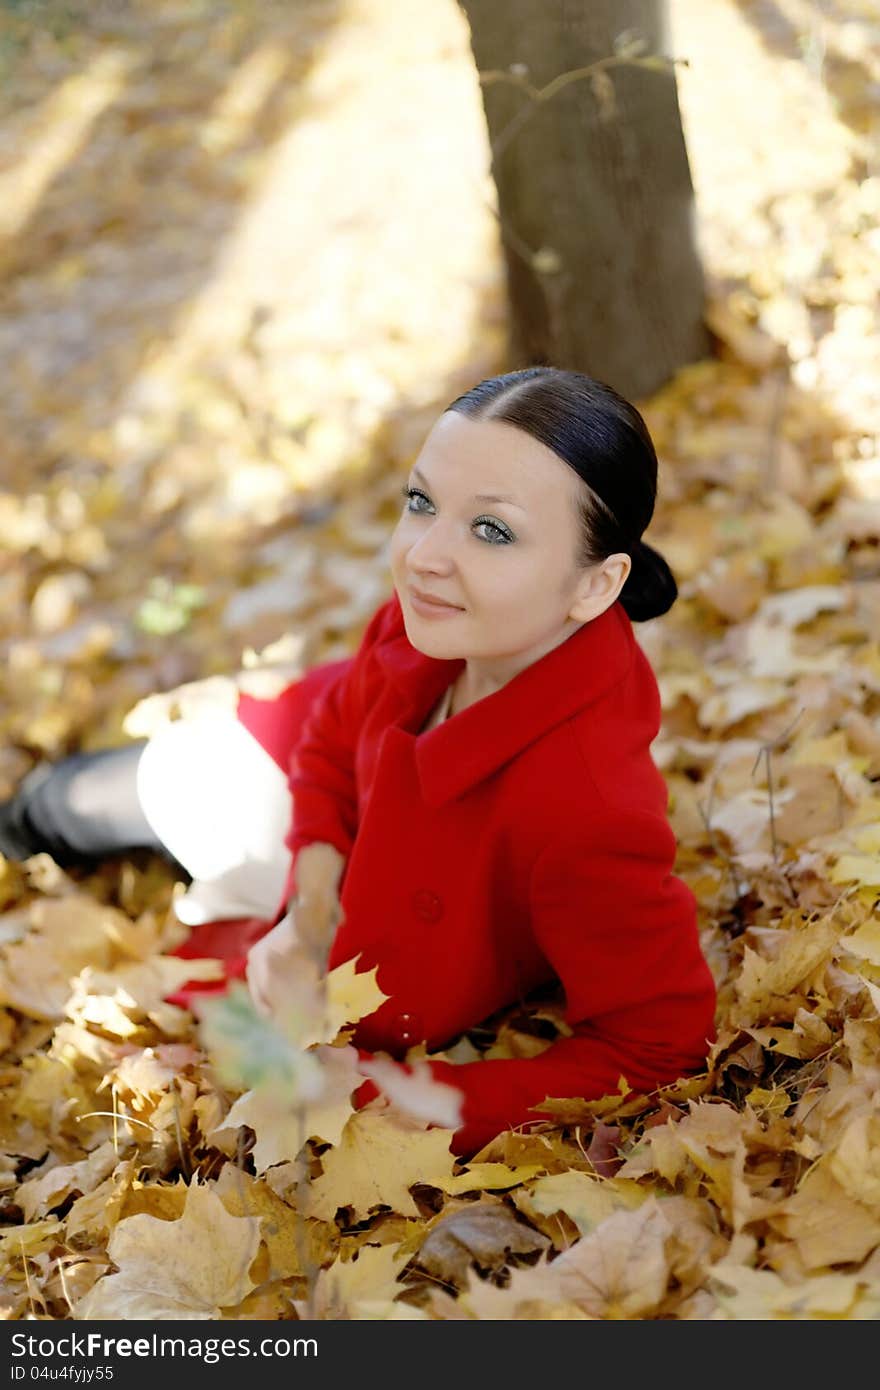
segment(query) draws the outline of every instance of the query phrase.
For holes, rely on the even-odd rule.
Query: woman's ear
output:
[[[601,564],[589,567],[584,573],[575,602],[570,611],[570,617],[581,623],[589,621],[605,612],[617,599],[629,575],[632,564],[631,557],[625,553],[615,553],[605,559]]]

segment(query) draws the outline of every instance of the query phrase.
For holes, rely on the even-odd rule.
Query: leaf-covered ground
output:
[[[703,1075],[636,1102],[559,1103],[532,1135],[506,1134],[464,1166],[448,1154],[448,1129],[425,1125],[449,1100],[422,1086],[351,1115],[352,1060],[342,1025],[375,1005],[372,979],[335,971],[326,1000],[307,974],[288,1035],[268,1040],[239,996],[211,1026],[162,1001],[192,965],[161,955],[181,939],[170,867],[141,855],[66,873],[45,856],[0,867],[0,1302],[5,1318],[875,1318],[880,1316],[880,633],[880,231],[880,26],[872,0],[672,1],[671,16],[717,352],[642,404],[661,456],[661,499],[649,537],[673,563],[682,596],[668,616],[635,629],[660,679],[665,719],[654,753],[668,781],[680,872],[697,895],[704,948],[719,985],[718,1039]],[[465,385],[503,366],[503,292],[479,99],[462,20],[451,0],[431,0],[413,29],[403,0],[191,3],[4,7],[0,43],[0,359],[5,381],[0,540],[0,796],[38,759],[115,742],[205,699],[230,699],[233,678],[259,689],[305,665],[348,652],[389,583],[383,555],[405,469],[438,410]],[[557,999],[459,1041],[453,1057],[532,1055],[562,1026]]]

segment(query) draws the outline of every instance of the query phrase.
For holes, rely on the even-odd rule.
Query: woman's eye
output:
[[[410,502],[417,498],[420,498],[427,502],[429,500],[425,494],[414,488],[405,486],[402,490],[402,496]],[[406,510],[415,511],[421,510],[410,505]]]
[[[490,543],[496,544],[509,542],[512,538],[509,533],[504,530],[494,522],[484,518],[479,520],[475,523],[478,528],[485,527],[495,534],[490,539]]]
[[[514,539],[510,532],[491,519],[483,517],[476,520],[475,528],[487,528],[491,535],[479,537],[491,544],[509,543]],[[402,495],[407,502],[406,510],[418,514],[422,512],[423,508],[413,505],[418,498],[431,507],[430,499],[418,489],[407,486],[403,486]]]

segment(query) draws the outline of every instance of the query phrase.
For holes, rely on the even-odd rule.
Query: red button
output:
[[[403,1046],[409,1046],[423,1039],[422,1023],[418,1015],[407,1012],[401,1012],[394,1020],[391,1026],[391,1030],[396,1042]]]
[[[420,889],[414,893],[412,901],[414,910],[417,916],[428,922],[437,922],[443,915],[444,909],[442,900],[437,894],[425,889]]]

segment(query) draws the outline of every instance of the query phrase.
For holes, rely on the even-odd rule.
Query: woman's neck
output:
[[[470,705],[502,688],[517,675],[565,641],[584,625],[579,622],[570,619],[560,629],[525,653],[503,662],[486,663],[468,657],[462,670],[453,682],[450,714],[460,712]]]

